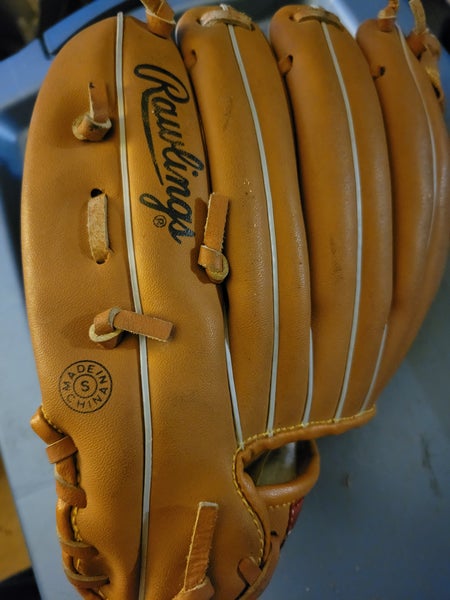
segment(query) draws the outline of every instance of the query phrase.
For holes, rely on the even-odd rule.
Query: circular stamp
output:
[[[112,379],[108,370],[98,362],[90,360],[84,360],[73,363],[66,368],[61,375],[59,381],[59,392],[62,399],[67,406],[76,412],[85,413],[91,413],[101,409],[108,401],[111,395],[112,389]]]
[[[156,215],[153,220],[154,225],[158,228],[164,228],[167,222],[166,217],[162,215]]]

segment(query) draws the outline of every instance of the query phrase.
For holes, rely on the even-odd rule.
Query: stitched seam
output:
[[[271,505],[268,505],[268,509],[270,510],[274,510],[279,508],[288,507],[290,508],[292,503],[293,502],[287,502],[283,503]]]
[[[243,441],[243,447],[246,447],[250,443],[257,440],[270,437],[271,438],[277,435],[277,434],[291,432],[297,430],[304,430],[323,425],[330,425],[344,423],[349,423],[355,420],[359,420],[362,416],[371,414],[375,412],[375,407],[372,407],[366,411],[359,413],[350,417],[341,417],[337,419],[332,418],[330,419],[318,421],[313,421],[306,424],[298,424],[287,427],[283,427],[276,429],[271,432],[265,432],[253,435]],[[240,451],[241,447],[237,449]]]
[[[71,524],[74,536],[74,539],[79,542],[83,542],[84,541],[82,537],[81,536],[79,528],[76,521],[78,513],[78,507],[74,506],[72,507],[71,508]]]
[[[257,516],[255,512],[246,498],[241,488],[237,479],[236,470],[236,462],[239,452],[241,452],[241,447],[238,447],[234,455],[233,460],[233,467],[232,471],[233,475],[233,481],[237,491],[248,512],[250,515],[255,526],[257,530],[260,543],[260,547],[258,557],[258,563],[261,563],[263,557],[264,549],[264,533],[260,521]]]
[[[48,416],[45,411],[43,406],[41,404],[41,411],[45,419],[50,426],[56,431],[62,435],[66,436],[66,433],[56,426]]]

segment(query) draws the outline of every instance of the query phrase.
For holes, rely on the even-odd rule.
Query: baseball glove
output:
[[[420,2],[412,2],[417,27],[406,40],[395,24],[396,1],[360,29],[356,41],[331,12],[301,5],[282,8],[270,23],[270,45],[252,19],[226,5],[191,9],[179,21],[173,38],[174,14],[165,2],[147,0],[147,23],[119,15],[93,25],[73,38],[58,54],[38,96],[30,128],[23,181],[23,265],[29,318],[43,401],[31,424],[47,444],[48,459],[55,465],[57,500],[56,517],[65,573],[85,599],[222,600],[258,598],[270,579],[286,534],[292,529],[304,498],[318,477],[319,461],[314,439],[365,424],[375,413],[375,399],[407,351],[437,289],[446,260],[449,228],[449,158],[437,64],[439,45],[425,27]]]

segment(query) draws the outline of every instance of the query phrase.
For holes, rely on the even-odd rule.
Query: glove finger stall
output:
[[[313,428],[327,422],[333,423],[336,431],[341,431],[349,425],[368,418],[365,403],[375,372],[391,300],[392,274],[392,236],[390,183],[387,147],[382,118],[375,89],[362,54],[351,37],[338,20],[324,11],[307,7],[292,6],[280,9],[271,22],[271,40],[283,71],[292,105],[297,140],[300,177],[311,278],[312,333],[310,369],[313,373],[309,402],[302,421]]]

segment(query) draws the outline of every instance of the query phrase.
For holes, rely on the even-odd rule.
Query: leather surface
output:
[[[30,128],[23,187],[23,261],[28,313],[40,382],[47,444],[70,436],[77,454],[56,453],[58,487],[57,519],[66,573],[85,598],[170,600],[184,595],[200,600],[213,587],[215,600],[257,597],[267,584],[302,500],[318,478],[319,462],[313,439],[361,425],[374,415],[374,395],[403,355],[438,285],[448,244],[448,141],[439,109],[420,66],[414,67],[423,95],[402,118],[406,126],[397,137],[396,107],[390,96],[412,95],[409,75],[384,93],[384,79],[373,82],[373,69],[379,59],[398,61],[398,38],[374,42],[378,31],[359,32],[362,50],[331,14],[304,7],[287,7],[275,15],[271,27],[271,47],[257,27],[222,6],[189,10],[178,23],[175,41],[151,33],[146,25],[130,18],[106,20],[75,36],[58,55],[39,94]],[[166,342],[126,333],[115,348],[105,348],[89,339],[89,330],[96,317],[114,307],[155,317],[174,325]],[[211,191],[229,198],[223,250],[231,269],[223,284],[216,286],[198,264]],[[208,567],[198,592],[184,589],[186,564],[200,503],[218,504]],[[112,129],[101,142],[83,142],[72,134],[72,122],[87,110],[89,83],[105,82]],[[269,450],[300,441],[291,481],[256,486],[248,468]],[[108,257],[100,265],[90,253],[88,203],[99,192],[107,197]],[[435,184],[430,178],[430,138],[435,139]],[[437,193],[435,204],[428,203],[431,188]],[[405,210],[412,195],[415,209]]]
[[[393,189],[394,282],[393,299],[388,322],[388,334],[385,351],[373,400],[395,371],[412,343],[440,284],[448,255],[450,223],[449,137],[435,93],[430,81],[398,28],[383,33],[376,21],[368,21],[360,27],[357,37],[373,73],[383,66],[383,74],[374,78],[382,107],[390,151],[390,165]]]
[[[326,420],[341,416],[353,416],[361,411],[372,380],[391,299],[392,259],[392,232],[390,182],[386,138],[375,89],[365,62],[354,41],[338,22],[329,22],[321,17],[296,21],[292,15],[308,13],[308,8],[286,7],[278,12],[271,24],[271,39],[279,60],[291,55],[293,64],[285,76],[292,103],[299,149],[304,210],[311,267],[312,336],[314,352],[314,385],[311,420]]]
[[[134,311],[127,254],[120,161],[116,85],[114,71],[115,20],[107,21],[79,35],[61,52],[40,93],[31,128],[24,183],[24,260],[28,308],[46,416],[55,427],[69,434],[79,451],[70,480],[85,490],[88,506],[75,508],[60,499],[57,519],[66,539],[72,527],[74,538],[90,544],[99,552],[95,559],[72,562],[65,553],[66,567],[85,576],[109,575],[110,582],[101,589],[110,598],[135,598],[138,582],[144,436],[141,400],[138,340],[129,335],[114,350],[106,350],[89,340],[89,328],[96,315],[112,305]],[[173,42],[152,36],[143,25],[131,19],[125,19],[123,81],[134,251],[143,313],[172,321],[175,330],[169,343],[147,342],[152,422],[151,438],[153,471],[150,502],[151,510],[146,571],[146,598],[172,598],[180,591],[198,501],[218,501],[219,517],[212,556],[212,576],[219,597],[238,596],[247,586],[236,567],[247,554],[260,562],[269,551],[270,523],[267,507],[259,500],[257,517],[235,479],[234,462],[237,448],[225,366],[224,328],[220,293],[195,262],[205,222],[208,183],[200,131],[186,73]],[[106,139],[96,144],[82,143],[71,134],[71,119],[85,109],[88,77],[106,79],[113,129]],[[111,256],[101,265],[91,258],[87,229],[87,204],[92,190],[99,189],[108,196],[108,222]],[[92,412],[77,397],[79,374],[94,367],[109,374],[108,401]],[[246,391],[248,377],[242,375],[243,405],[251,412],[250,398],[267,396],[267,384],[253,376],[253,389]],[[149,149],[142,108],[157,119],[151,123],[154,149],[164,180],[159,182]],[[268,327],[267,306],[255,322],[261,336]],[[310,488],[318,473],[301,477],[301,493]],[[87,72],[75,62],[82,49],[90,68]],[[263,431],[267,405],[261,402],[258,425]],[[62,73],[73,72],[70,82],[61,86]],[[155,217],[166,217],[166,227],[156,227]],[[267,265],[261,261],[259,278],[265,280]],[[57,94],[59,110],[47,111]],[[79,582],[80,593],[89,597],[90,591]],[[183,212],[170,212],[169,200]],[[55,165],[50,180],[45,165]],[[167,209],[153,210],[158,199]],[[61,394],[61,380],[71,393]],[[61,153],[71,156],[68,163],[60,159]],[[281,534],[287,529],[287,512]],[[191,171],[183,180],[188,162]],[[250,484],[249,494],[258,495]],[[259,430],[248,427],[248,435]],[[182,139],[182,151],[175,144]]]
[[[118,597],[133,594],[139,565],[139,541],[141,522],[141,503],[128,501],[142,496],[143,443],[141,414],[132,403],[140,399],[139,369],[136,339],[124,340],[118,354],[106,353],[100,347],[89,342],[88,332],[92,318],[100,308],[109,306],[113,295],[115,303],[129,309],[133,308],[126,256],[126,246],[122,215],[120,167],[116,137],[111,137],[98,145],[79,142],[71,132],[72,120],[86,110],[88,78],[107,80],[112,116],[117,116],[117,107],[111,86],[114,82],[114,72],[115,20],[97,24],[87,38],[82,35],[61,52],[40,92],[31,124],[24,175],[22,212],[23,234],[23,259],[29,320],[45,409],[52,423],[71,436],[78,450],[77,464],[81,484],[88,498],[88,506],[78,512],[83,539],[100,551],[90,574],[101,574],[121,567],[113,581],[113,591]],[[91,258],[87,230],[87,205],[92,189],[107,190],[110,201],[108,226],[113,252],[107,262],[100,266]],[[107,372],[109,376],[102,385],[110,398],[100,410],[88,406],[82,392],[64,395],[68,404],[62,399],[60,380],[74,381],[71,374],[90,367],[95,367],[94,378],[86,381],[93,386]],[[58,502],[58,521],[70,531],[73,513]],[[82,53],[86,62],[77,59]],[[89,64],[89,75],[84,71]]]

